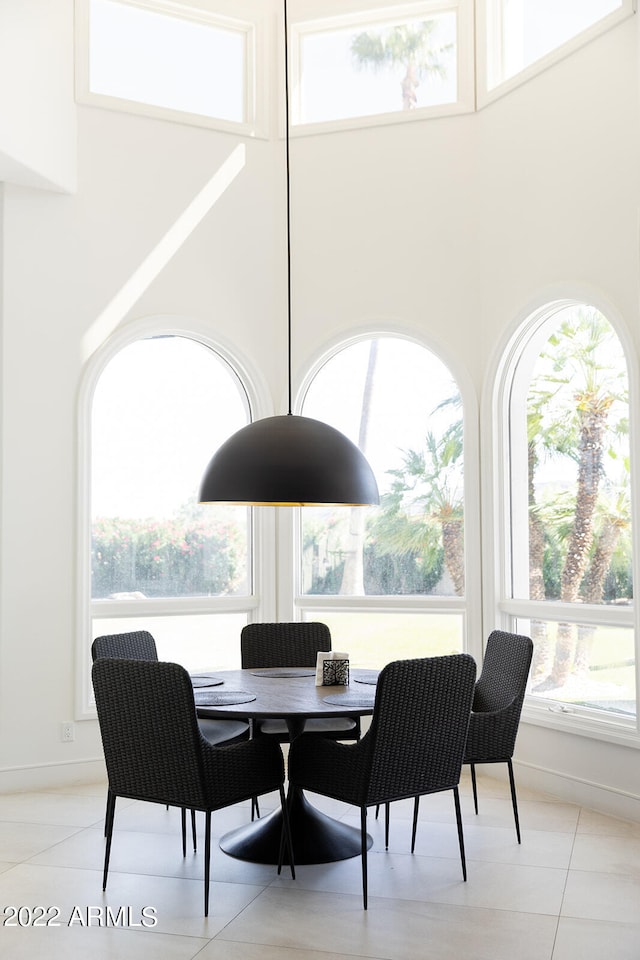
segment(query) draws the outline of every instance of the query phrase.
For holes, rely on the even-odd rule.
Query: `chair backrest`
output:
[[[191,681],[187,672],[181,665],[159,661],[98,658],[93,664],[92,679],[110,789],[118,796],[150,800],[180,806],[201,807],[205,799],[202,769],[202,750]]]
[[[280,623],[250,623],[241,630],[241,660],[242,668],[247,669],[277,667],[316,667],[317,653],[331,650],[331,634],[327,625],[320,622],[284,622]]]
[[[101,636],[94,639],[91,649],[93,662],[100,658],[150,660],[158,660],[156,644],[152,635],[146,631],[134,631],[132,632]]]
[[[467,653],[454,655],[392,662],[381,671],[378,681],[371,728],[364,739],[371,740],[369,789],[368,802],[398,799],[455,787],[459,783],[476,675],[475,661]]]
[[[533,653],[533,643],[529,637],[498,630],[494,630],[488,637],[481,673],[476,686],[472,708],[474,712],[489,712],[501,710],[511,707],[516,710],[519,718],[523,702]]]

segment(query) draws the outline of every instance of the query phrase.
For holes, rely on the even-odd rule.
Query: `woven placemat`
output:
[[[360,678],[354,677],[355,682],[368,685],[376,685],[379,677],[375,677],[370,677]]]
[[[269,668],[251,671],[253,675],[258,677],[289,678],[315,676],[315,669],[311,668]]]
[[[191,681],[194,688],[218,686],[224,683],[223,679],[210,674],[197,674],[191,676]]]
[[[323,698],[324,702],[335,705],[356,706],[373,706],[374,700],[374,696],[359,696],[358,694],[349,692],[331,695]]]
[[[255,695],[244,691],[195,691],[194,696],[196,706],[208,706],[238,704],[252,701],[256,699]]]

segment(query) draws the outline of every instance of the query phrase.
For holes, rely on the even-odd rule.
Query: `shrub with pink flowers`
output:
[[[232,523],[225,523],[216,518],[207,519],[180,516],[166,520],[114,518],[96,518],[92,528],[92,597],[97,599],[110,597],[114,594],[136,593],[149,597],[220,596],[239,592],[246,579],[246,551],[244,533]]]

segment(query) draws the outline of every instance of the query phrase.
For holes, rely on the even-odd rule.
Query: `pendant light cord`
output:
[[[287,282],[287,310],[288,374],[288,414],[292,415],[292,308],[291,285],[291,228],[290,205],[290,169],[289,146],[289,72],[287,0],[283,0],[284,8],[284,55],[285,99],[285,157],[286,179],[286,234]]]

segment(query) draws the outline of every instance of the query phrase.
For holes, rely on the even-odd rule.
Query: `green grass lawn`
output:
[[[348,652],[352,667],[380,668],[391,660],[450,654],[462,650],[463,617],[456,614],[409,613],[395,612],[356,612],[334,613],[321,611],[316,618],[327,623],[331,631],[333,650]],[[590,654],[590,668],[585,677],[572,676],[564,687],[536,694],[550,700],[583,704],[628,715],[634,707],[635,695],[634,641],[632,629],[599,626],[594,633]],[[553,645],[555,641],[555,624],[549,623],[549,635]]]
[[[349,653],[352,666],[364,668],[380,668],[392,660],[440,655],[461,652],[463,619],[461,615],[416,613],[379,612],[373,613],[323,613],[317,617],[326,622],[331,631],[333,649]]]

